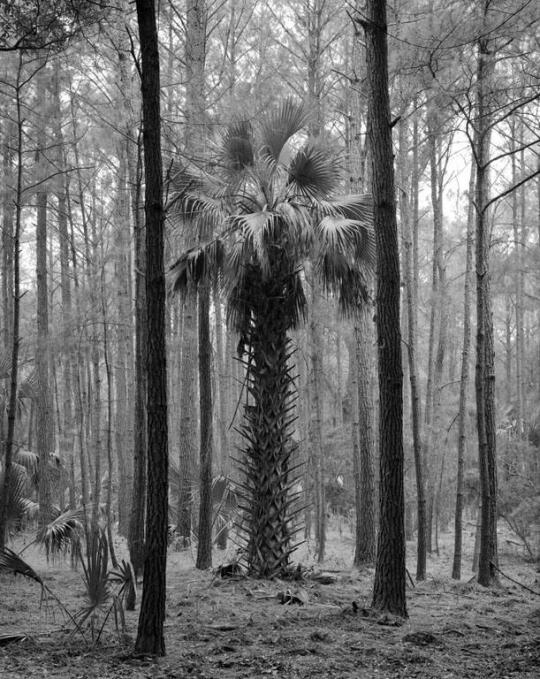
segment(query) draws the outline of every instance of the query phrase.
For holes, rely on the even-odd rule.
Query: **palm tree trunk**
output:
[[[296,530],[290,524],[295,498],[292,494],[292,488],[296,481],[293,456],[297,448],[291,438],[295,420],[294,414],[296,395],[291,363],[294,351],[287,336],[288,318],[283,300],[285,276],[278,273],[269,280],[261,280],[260,273],[256,272],[251,275],[249,304],[251,321],[245,337],[247,353],[247,386],[251,401],[245,405],[244,421],[240,429],[245,442],[241,508],[244,513],[243,529],[248,570],[254,577],[271,577],[284,573],[288,567],[290,555],[295,548],[291,541]]]

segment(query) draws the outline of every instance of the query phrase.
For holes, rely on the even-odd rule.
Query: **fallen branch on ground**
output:
[[[532,589],[504,573],[497,565],[492,562],[490,562],[493,567],[502,575],[508,579],[521,587],[526,590],[538,596],[540,596],[540,592],[538,592]]]

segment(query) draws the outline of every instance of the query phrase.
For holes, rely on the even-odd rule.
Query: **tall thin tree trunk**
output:
[[[145,525],[147,486],[147,425],[146,421],[147,375],[145,360],[148,338],[146,319],[146,298],[145,279],[146,263],[145,226],[142,221],[139,208],[142,182],[140,174],[140,148],[138,146],[137,167],[131,169],[130,174],[134,180],[133,208],[134,220],[135,264],[135,383],[134,418],[133,490],[129,524],[128,543],[131,563],[137,576],[142,573],[144,558]]]
[[[400,136],[399,151],[399,162],[401,187],[403,193],[399,202],[404,244],[404,252],[403,261],[407,314],[407,350],[411,398],[410,403],[416,485],[417,503],[417,554],[416,577],[418,581],[424,580],[426,576],[426,507],[425,484],[420,422],[421,418],[421,405],[417,363],[416,359],[417,337],[417,322],[415,288],[413,281],[413,267],[412,256],[413,242],[410,211],[409,207],[412,197],[407,195],[407,183],[408,166],[406,149],[407,145],[405,121],[401,119],[399,129]],[[417,191],[417,186],[411,185],[411,192]]]
[[[403,469],[404,463],[403,440],[403,415],[400,316],[400,272],[395,200],[391,118],[388,85],[388,59],[386,5],[385,0],[368,0],[366,20],[356,17],[365,29],[369,101],[368,127],[372,160],[372,187],[377,254],[377,285],[376,304],[379,381],[380,522],[373,599],[373,608],[406,617],[404,507]]]
[[[23,59],[20,52],[17,72],[16,101],[17,118],[16,139],[16,189],[14,197],[15,205],[13,239],[10,244],[12,251],[11,260],[13,268],[13,282],[6,287],[13,292],[11,327],[12,331],[11,342],[11,359],[9,389],[9,399],[7,417],[7,429],[4,450],[4,482],[0,504],[0,548],[4,549],[6,537],[9,505],[10,500],[9,491],[11,479],[16,417],[17,413],[18,369],[20,344],[19,332],[20,324],[20,244],[22,224],[23,170],[23,113],[21,97],[21,83]]]
[[[212,352],[210,333],[209,303],[210,297],[208,284],[203,284],[199,292],[199,315],[198,322],[199,356],[199,391],[201,420],[200,433],[200,495],[199,518],[199,534],[196,567],[200,569],[209,568],[212,564],[212,432],[212,394],[210,369]]]
[[[359,441],[359,476],[360,500],[358,505],[361,513],[357,517],[357,530],[354,561],[355,565],[371,563],[375,560],[375,518],[374,513],[375,491],[373,460],[374,437],[373,424],[373,400],[371,392],[371,366],[373,362],[373,357],[371,348],[373,335],[371,319],[373,312],[371,305],[367,303],[358,312],[358,316],[355,322],[354,332],[355,338],[356,363],[358,372],[357,385],[358,393]]]
[[[322,387],[323,379],[322,358],[323,354],[320,321],[321,314],[319,301],[320,297],[320,291],[318,282],[313,275],[311,281],[312,292],[311,299],[311,315],[309,327],[310,335],[311,393],[311,411],[309,423],[310,445],[312,461],[315,507],[315,532],[317,559],[320,564],[324,560],[326,543],[326,508],[324,478],[324,468],[322,448]]]
[[[160,123],[160,77],[158,41],[154,0],[136,0],[141,52],[141,84],[143,107],[145,183],[146,251],[146,306],[148,338],[146,355],[147,375],[148,482],[146,524],[146,549],[142,598],[135,651],[139,654],[165,655],[164,626],[165,615],[168,512],[168,441],[165,318],[164,231],[163,189]]]
[[[489,190],[489,158],[492,123],[489,108],[490,85],[494,68],[489,38],[481,38],[478,42],[477,87],[477,113],[475,155],[477,175],[475,197],[476,221],[476,257],[477,325],[476,374],[475,378],[481,498],[481,527],[478,580],[481,585],[490,586],[497,578],[497,481],[494,390],[495,382],[493,336],[493,322],[491,306],[489,261],[490,238],[488,214]],[[488,12],[489,2],[485,0],[484,13]]]
[[[39,525],[44,526],[50,521],[52,514],[52,503],[49,468],[49,455],[52,451],[52,403],[50,379],[49,340],[49,310],[47,260],[47,208],[48,196],[46,183],[48,168],[44,155],[44,149],[48,143],[43,137],[46,131],[39,131],[40,137],[36,158],[41,183],[36,195],[37,213],[36,242],[37,316],[37,345],[35,359],[37,382],[36,407],[36,446],[39,459]],[[40,74],[38,88],[42,102],[46,98],[43,74]]]
[[[464,474],[466,435],[467,407],[467,398],[469,382],[469,358],[471,339],[471,284],[474,238],[474,215],[472,199],[475,189],[475,175],[474,162],[472,162],[469,184],[469,206],[467,222],[466,261],[464,288],[463,337],[458,418],[458,437],[455,519],[454,551],[452,571],[452,578],[460,580],[461,575],[462,553],[462,539],[463,527],[462,522],[464,498]]]

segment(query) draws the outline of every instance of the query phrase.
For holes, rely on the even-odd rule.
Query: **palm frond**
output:
[[[131,563],[124,560],[123,559],[116,569],[109,573],[109,582],[119,586],[119,590],[117,596],[123,601],[131,599],[135,596],[136,584],[135,574]]]
[[[78,555],[80,551],[81,540],[84,532],[85,512],[83,508],[66,510],[42,528],[38,533],[36,541],[45,547],[47,558],[52,555],[61,554],[65,554],[70,550],[72,555]]]
[[[28,483],[29,479],[26,469],[18,463],[13,462],[11,466],[11,470],[9,482],[9,488],[7,489],[8,497],[8,520],[11,524],[14,522],[18,522],[25,516],[27,508]],[[5,470],[0,471],[0,489],[4,490],[5,476]]]
[[[83,581],[85,585],[87,603],[77,615],[80,625],[89,617],[95,614],[110,602],[111,594],[109,586],[108,569],[108,544],[106,534],[102,529],[92,530],[87,540],[86,555],[82,561],[83,573]]]
[[[348,315],[356,312],[360,305],[368,302],[370,294],[370,285],[362,267],[358,263],[353,261],[342,252],[338,251],[327,251],[318,258],[316,265],[317,272],[321,279],[326,292],[337,296],[342,313]]]
[[[270,158],[274,163],[283,162],[282,154],[287,143],[291,138],[295,134],[306,127],[309,118],[304,106],[289,98],[283,102],[281,106],[267,115],[263,121],[261,126],[262,138],[262,145],[261,152],[262,156]]]
[[[298,195],[313,200],[320,200],[326,198],[336,189],[340,182],[340,166],[334,154],[321,144],[310,143],[300,149],[292,159],[288,168],[288,184]]]
[[[11,358],[8,352],[4,349],[0,347],[0,379],[5,379],[9,377],[11,373]]]
[[[5,547],[0,550],[0,571],[7,572],[17,575],[22,575],[37,582],[43,586],[43,582],[40,576],[33,570],[31,566],[18,555],[10,549]]]
[[[34,369],[20,384],[18,390],[18,399],[30,398],[31,399],[36,397],[37,391],[37,375]]]
[[[205,238],[210,237],[216,227],[220,225],[226,217],[223,208],[223,198],[226,193],[226,188],[217,180],[201,172],[195,173],[185,166],[177,164],[171,172],[169,180],[170,198],[167,209],[168,216],[174,220],[186,220],[195,224],[200,237]]]
[[[17,463],[24,467],[32,478],[37,478],[38,469],[39,465],[39,456],[35,452],[31,451],[25,450],[21,448],[16,452],[15,459]]]
[[[217,238],[201,246],[190,249],[183,253],[180,257],[169,269],[169,278],[172,291],[176,292],[185,290],[190,283],[197,284],[209,278],[212,272],[216,272],[222,267],[224,259],[224,247],[221,238]]]
[[[222,138],[222,161],[227,169],[234,172],[241,172],[254,164],[255,154],[253,143],[253,135],[251,123],[245,120],[238,120],[227,126]]]
[[[313,242],[314,235],[313,222],[313,216],[311,210],[305,206],[294,201],[281,201],[275,205],[274,210],[283,226],[282,234],[286,248],[294,248],[298,255],[297,259],[300,259],[307,254]]]
[[[268,244],[272,239],[273,230],[275,223],[275,216],[273,212],[263,209],[263,210],[246,214],[240,214],[233,217],[231,221],[239,236],[239,241],[242,245],[240,257],[243,262],[254,260],[258,262],[264,275],[268,275],[270,268],[268,253]]]
[[[330,201],[319,201],[317,205],[317,212],[321,218],[319,227],[324,226],[321,230],[321,237],[324,245],[332,236],[333,231],[337,234],[342,230],[346,232],[338,235],[347,243],[347,248],[353,257],[369,269],[372,269],[375,263],[375,240],[373,228],[373,209],[370,195],[350,195]],[[354,225],[353,229],[349,228]],[[342,225],[344,229],[340,229]]]

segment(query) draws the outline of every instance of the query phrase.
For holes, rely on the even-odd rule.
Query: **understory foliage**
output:
[[[196,167],[176,167],[172,173],[174,216],[182,223],[189,222],[196,228],[201,244],[185,252],[172,267],[173,289],[184,291],[190,282],[197,284],[218,273],[227,297],[229,323],[240,335],[238,352],[245,362],[247,392],[243,424],[239,430],[245,441],[240,465],[244,475],[241,529],[246,540],[245,557],[250,574],[266,578],[286,571],[293,546],[290,522],[296,509],[293,493],[296,446],[293,442],[295,395],[293,372],[293,350],[288,333],[300,323],[306,304],[302,271],[305,260],[311,259],[315,274],[321,278],[327,290],[336,293],[344,311],[356,309],[366,297],[365,270],[373,264],[373,241],[371,231],[371,203],[367,197],[354,195],[332,200],[341,183],[339,160],[322,139],[307,139],[302,133],[309,119],[304,107],[288,99],[255,127],[243,119],[230,124],[219,141],[218,152],[207,173]]]

